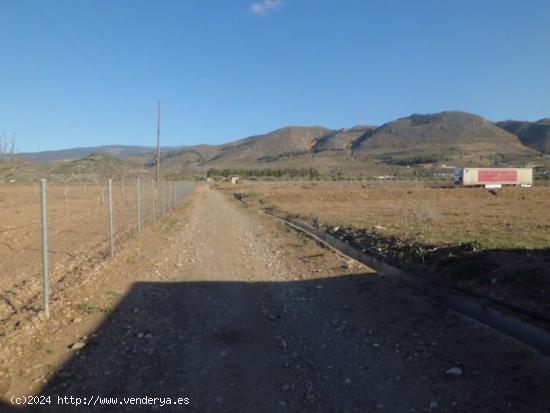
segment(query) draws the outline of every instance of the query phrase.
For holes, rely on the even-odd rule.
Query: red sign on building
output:
[[[480,184],[487,183],[512,183],[517,182],[518,176],[518,171],[511,169],[505,170],[478,170],[478,181]]]

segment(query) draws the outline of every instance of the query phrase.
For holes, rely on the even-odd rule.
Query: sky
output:
[[[185,145],[222,143],[290,125],[318,125],[337,129],[362,124],[380,124],[412,114],[459,110],[475,113],[494,121],[512,118],[528,120],[550,117],[550,1],[546,0],[204,0],[116,0],[0,0],[0,133],[15,137],[18,151],[22,152],[112,144],[155,145],[157,101],[162,100],[161,139],[164,145]]]

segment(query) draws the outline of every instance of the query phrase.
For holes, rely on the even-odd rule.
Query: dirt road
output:
[[[18,369],[9,372],[13,379],[3,395],[23,394],[37,374],[46,384],[38,390],[40,395],[65,395],[92,399],[99,404],[95,397],[119,397],[115,406],[42,406],[46,411],[152,411],[152,406],[124,406],[122,397],[189,397],[189,405],[157,407],[159,411],[236,412],[375,412],[449,411],[454,412],[550,412],[550,364],[547,359],[512,340],[471,321],[462,318],[394,284],[369,269],[353,264],[218,192],[203,186],[159,228],[152,228],[102,270],[95,282],[85,285],[66,301],[76,309],[66,314],[68,323],[48,323],[41,328],[52,333],[30,340],[29,348],[22,348]],[[77,313],[84,308],[105,309],[109,304],[114,310]],[[57,360],[59,365],[48,373],[48,360]],[[88,307],[76,304],[85,299]]]

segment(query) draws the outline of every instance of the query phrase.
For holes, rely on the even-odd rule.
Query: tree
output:
[[[10,139],[4,131],[0,136],[0,162],[7,162],[15,152],[15,134]]]

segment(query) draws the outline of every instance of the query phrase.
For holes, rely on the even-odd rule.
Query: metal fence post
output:
[[[162,200],[162,214],[164,217],[165,213],[165,209],[166,211],[165,204],[165,183],[163,182],[161,182],[161,186]]]
[[[167,182],[168,188],[168,211],[172,210],[171,209],[171,182],[169,181]]]
[[[47,196],[46,179],[41,178],[41,212],[42,234],[42,242],[43,252],[42,256],[43,264],[43,286],[44,312],[46,317],[49,317],[50,314],[49,309],[49,303],[48,260],[48,238],[47,215]]]
[[[152,196],[152,220],[153,226],[155,223],[155,180],[153,179],[151,180]]]
[[[110,252],[110,256],[114,258],[114,236],[113,219],[112,196],[112,179],[109,179],[108,184],[108,193],[109,215],[109,234]]]
[[[137,212],[137,219],[138,231],[138,235],[141,234],[141,209],[140,188],[140,179],[139,176],[136,180],[136,192]]]
[[[69,207],[68,192],[68,188],[66,182],[65,182],[64,186],[64,190],[65,208],[65,215],[68,216],[69,214]]]

